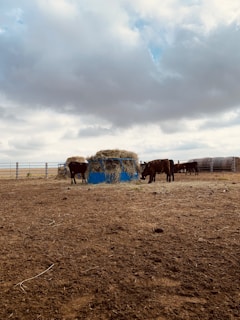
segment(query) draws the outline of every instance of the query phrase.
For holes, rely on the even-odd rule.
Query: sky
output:
[[[104,149],[122,149],[137,153],[140,161],[169,158],[178,161],[207,157],[240,156],[239,136],[240,132],[240,0],[51,0],[0,0],[0,163],[22,161],[64,162],[70,156],[89,157]]]

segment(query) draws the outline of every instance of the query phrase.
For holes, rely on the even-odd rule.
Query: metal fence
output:
[[[58,172],[58,169],[61,164],[57,162],[17,162],[13,163],[0,163],[0,179],[18,179],[43,178],[48,179],[46,178],[57,176]]]
[[[191,161],[197,161],[200,172],[202,171],[215,172],[227,171],[236,172],[240,172],[240,158],[238,157],[216,157],[210,158],[211,157],[207,158],[194,159]]]

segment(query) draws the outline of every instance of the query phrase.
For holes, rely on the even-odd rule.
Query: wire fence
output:
[[[0,179],[17,179],[44,178],[46,179],[52,177],[56,177],[58,173],[58,168],[62,166],[63,164],[56,162],[16,162],[14,163],[0,163]]]
[[[57,177],[61,172],[60,167],[63,171],[64,167],[64,163],[54,162],[6,162],[0,163],[0,179],[17,179],[46,178],[44,179]],[[209,158],[193,159],[198,162],[199,170],[208,172],[225,171],[240,172],[240,157],[226,157],[224,158]],[[174,161],[177,163],[188,162],[186,161]]]

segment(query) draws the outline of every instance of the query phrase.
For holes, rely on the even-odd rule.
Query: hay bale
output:
[[[62,165],[58,167],[58,173],[56,177],[54,178],[57,179],[66,179],[67,177],[67,171],[64,165]]]
[[[66,163],[67,167],[69,163],[72,162],[77,162],[81,163],[86,162],[86,161],[85,157],[79,156],[74,156],[67,158]]]
[[[138,172],[140,166],[138,162],[138,157],[136,153],[131,151],[115,149],[109,149],[103,150],[98,151],[95,155],[87,158],[87,159],[91,164],[91,172],[104,172],[107,176],[111,176],[111,181],[118,182],[120,179],[121,172],[126,172],[131,175],[134,175],[134,173]]]
[[[87,158],[87,160],[95,160],[101,158],[131,158],[135,160],[138,160],[138,157],[136,153],[131,151],[115,149],[108,149],[106,150],[102,150],[98,151],[95,155]]]

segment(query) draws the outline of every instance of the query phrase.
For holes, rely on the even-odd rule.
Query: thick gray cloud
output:
[[[122,136],[127,132],[131,135],[138,135],[133,129],[135,125],[144,127],[154,123],[160,130],[153,134],[168,134],[197,132],[198,128],[202,130],[238,124],[240,93],[238,86],[240,79],[240,42],[239,17],[236,11],[238,3],[234,0],[216,6],[214,1],[164,1],[160,7],[158,1],[106,1],[104,6],[97,0],[82,1],[72,0],[11,0],[0,4],[0,98],[0,114],[2,122],[1,129],[6,132],[6,128],[14,124],[18,125],[9,135],[19,132],[33,135],[30,140],[29,136],[24,141],[9,137],[8,145],[14,149],[40,149],[49,144],[49,139],[42,138],[44,132],[55,139],[75,139]],[[185,140],[182,135],[174,150],[193,148],[194,142]],[[235,115],[230,119],[216,120],[229,111]],[[200,148],[207,147],[208,143],[204,142],[196,144]],[[145,150],[154,150],[159,147],[154,144]],[[153,131],[149,131],[145,136],[151,135]],[[41,114],[45,109],[47,116]],[[167,151],[167,142],[163,149]],[[48,111],[51,117],[48,122]],[[202,120],[197,124],[190,124]]]
[[[147,44],[139,40],[134,46],[119,40],[119,35],[114,36],[114,28],[113,21],[104,20],[105,17],[95,12],[77,7],[76,19],[69,19],[53,16],[33,4],[29,8],[29,2],[21,2],[22,8],[15,9],[18,15],[9,27],[0,34],[0,49],[1,53],[0,72],[0,83],[1,91],[12,100],[22,103],[29,108],[37,108],[41,106],[61,112],[70,112],[74,114],[89,114],[107,120],[115,126],[127,126],[138,123],[158,122],[185,117],[191,118],[207,114],[212,114],[238,107],[240,93],[238,89],[240,61],[239,51],[240,43],[240,33],[235,22],[203,35],[180,27],[175,31],[174,42],[162,48],[158,66],[154,63],[148,51]]]

